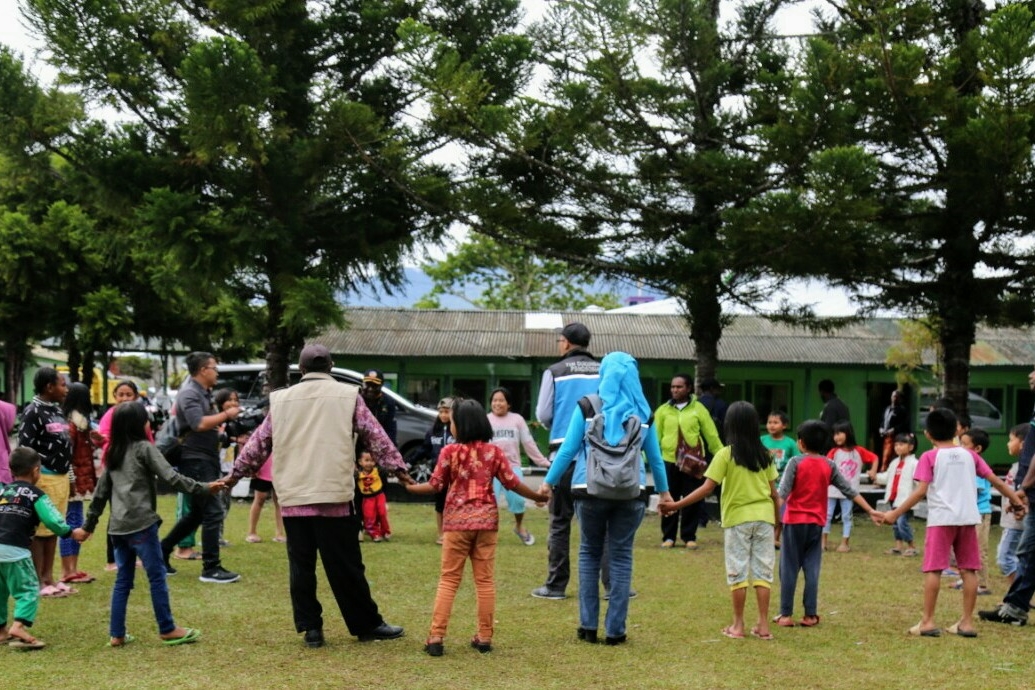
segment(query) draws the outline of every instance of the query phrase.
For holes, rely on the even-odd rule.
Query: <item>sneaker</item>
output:
[[[236,582],[240,579],[240,575],[234,572],[228,571],[220,566],[213,568],[204,570],[199,578],[200,582],[219,583],[223,584]]]
[[[948,569],[943,570],[941,574],[942,577],[950,577],[954,578],[959,577],[959,572],[951,568],[946,568]]]
[[[979,618],[984,621],[1002,623],[1017,626],[1025,626],[1028,619],[1015,616],[1006,610],[1004,605],[995,609],[979,611]]]
[[[566,599],[566,594],[548,589],[545,585],[532,590],[531,595],[536,598],[554,600],[562,600]]]
[[[164,564],[166,571],[167,577],[175,575],[178,572],[167,560]]]
[[[522,532],[515,528],[513,531],[516,536],[527,546],[532,546],[535,542],[535,538],[529,531]]]

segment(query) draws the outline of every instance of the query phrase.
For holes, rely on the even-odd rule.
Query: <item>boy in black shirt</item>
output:
[[[45,647],[44,643],[31,635],[27,629],[33,625],[39,605],[39,582],[29,548],[37,527],[41,521],[49,529],[59,536],[71,536],[78,541],[83,542],[89,535],[80,528],[73,529],[68,526],[47,495],[36,486],[41,474],[40,456],[30,448],[20,447],[11,452],[10,465],[13,482],[0,488],[0,601],[3,607],[0,611],[0,643],[7,642],[11,648],[26,649],[39,649]],[[7,599],[14,598],[14,623],[7,627]]]

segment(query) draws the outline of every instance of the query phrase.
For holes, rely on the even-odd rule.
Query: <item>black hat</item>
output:
[[[383,385],[384,377],[382,372],[376,369],[372,369],[366,371],[363,377],[363,383],[370,383],[378,385]]]
[[[715,377],[703,379],[700,383],[700,388],[705,391],[718,389],[724,387]]]
[[[591,336],[589,329],[583,324],[579,322],[573,322],[558,330],[559,334],[575,346],[588,347]]]
[[[319,344],[311,344],[304,347],[300,354],[298,367],[306,371],[323,371],[331,367],[333,361],[330,353],[326,346]]]

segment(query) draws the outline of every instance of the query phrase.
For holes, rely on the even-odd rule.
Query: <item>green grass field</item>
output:
[[[81,587],[79,596],[43,602],[34,632],[49,644],[45,650],[29,653],[0,648],[0,668],[12,686],[31,688],[377,688],[857,688],[958,688],[1024,686],[1035,671],[1031,650],[1035,629],[978,623],[979,638],[909,638],[904,631],[919,620],[921,588],[920,560],[883,555],[892,533],[857,518],[851,554],[825,554],[820,591],[820,627],[774,630],[776,641],[725,639],[719,632],[730,620],[730,602],[724,578],[721,530],[713,525],[700,532],[700,551],[660,550],[658,515],[647,515],[637,537],[634,585],[641,595],[631,602],[627,645],[614,647],[577,642],[578,608],[572,581],[565,601],[543,601],[528,596],[546,574],[546,510],[532,508],[525,520],[538,542],[528,548],[510,533],[512,518],[504,512],[497,561],[497,621],[493,652],[483,656],[465,644],[474,632],[474,596],[468,575],[458,595],[444,657],[433,659],[422,653],[437,581],[439,550],[435,544],[433,508],[429,505],[394,504],[389,512],[395,536],[390,544],[364,543],[363,551],[371,588],[387,622],[406,626],[406,637],[396,641],[361,644],[348,635],[321,575],[321,599],[325,608],[327,646],[307,650],[292,625],[284,545],[272,543],[272,514],[263,514],[263,544],[245,544],[247,505],[236,502],[229,515],[224,563],[243,577],[231,586],[199,583],[200,562],[176,561],[180,573],[169,580],[177,623],[201,628],[204,637],[197,644],[167,648],[158,643],[146,581],[141,571],[130,603],[129,629],[139,639],[124,649],[107,649],[108,602],[113,574],[103,572],[104,546],[99,534],[84,546],[82,562],[99,580]],[[938,624],[948,626],[958,618],[962,598],[945,583],[939,602]],[[996,570],[991,583],[997,596],[1006,590]],[[161,506],[164,515],[173,515],[172,500],[165,497]],[[979,607],[989,608],[998,597],[979,597]],[[998,527],[993,528],[991,549],[998,541]],[[750,596],[747,620],[756,613]],[[779,599],[774,590],[772,614]]]

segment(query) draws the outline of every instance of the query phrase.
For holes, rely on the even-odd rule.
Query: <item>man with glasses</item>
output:
[[[217,411],[213,404],[211,392],[218,379],[218,365],[213,354],[206,352],[192,352],[186,358],[189,377],[182,385],[176,397],[175,412],[180,430],[189,430],[183,438],[180,463],[177,468],[180,473],[198,481],[208,483],[222,478],[219,460],[219,427],[237,417],[240,411],[240,407],[230,407],[224,411]],[[168,562],[175,545],[201,525],[203,571],[199,581],[210,583],[231,583],[240,580],[240,575],[222,568],[220,557],[220,528],[225,516],[222,502],[217,497],[207,494],[191,496],[190,512],[179,520],[161,542],[167,571],[171,575],[177,571]]]

